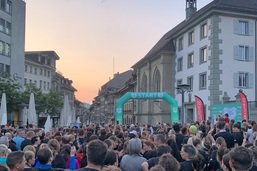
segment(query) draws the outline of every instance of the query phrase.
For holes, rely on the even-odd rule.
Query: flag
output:
[[[204,115],[205,117],[204,108],[204,104],[201,98],[197,96],[195,96],[196,113],[196,120],[202,122],[200,121],[204,121]]]
[[[241,108],[242,120],[244,120],[248,121],[249,117],[248,112],[248,102],[247,97],[243,92],[241,89],[240,92],[239,90],[240,96]]]

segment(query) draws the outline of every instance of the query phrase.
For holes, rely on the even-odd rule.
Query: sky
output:
[[[97,95],[100,88],[113,77],[113,73],[122,72],[129,70],[136,63],[148,53],[151,49],[163,35],[185,19],[185,10],[186,0],[25,0],[26,4],[26,31],[25,50],[28,51],[54,50],[60,58],[57,62],[57,71],[61,72],[65,77],[73,81],[73,86],[77,89],[76,98],[83,102],[91,103]],[[198,10],[213,0],[198,0],[197,5]]]

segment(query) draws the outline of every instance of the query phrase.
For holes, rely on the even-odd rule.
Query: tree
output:
[[[45,98],[47,103],[46,106],[47,106],[46,109],[47,109],[46,112],[50,114],[52,116],[60,115],[60,113],[63,103],[63,99],[61,95],[60,96],[59,92],[51,90],[47,95],[46,93],[46,98]]]
[[[22,101],[21,92],[21,86],[19,86],[19,84],[13,81],[10,77],[6,76],[2,77],[0,77],[0,94],[2,95],[3,91],[4,92],[6,93],[7,109],[8,112],[19,111],[19,105],[20,105]]]

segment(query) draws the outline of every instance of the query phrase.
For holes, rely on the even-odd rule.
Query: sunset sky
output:
[[[26,0],[26,51],[53,50],[61,57],[57,64],[57,71],[59,71],[67,78],[73,80],[73,86],[77,89],[76,98],[83,102],[91,102],[96,95],[100,87],[113,77],[113,67],[115,72],[123,72],[130,69],[130,67],[146,55],[146,54],[157,42],[164,34],[185,19],[185,0]],[[197,5],[199,9],[213,0],[198,0]]]

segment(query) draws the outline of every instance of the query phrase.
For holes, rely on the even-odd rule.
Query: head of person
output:
[[[221,130],[225,129],[225,125],[226,125],[225,121],[218,121],[216,127],[218,131]]]
[[[191,125],[189,128],[189,134],[195,136],[197,133],[197,127],[195,125]]]
[[[0,157],[5,158],[7,157],[10,152],[7,146],[3,144],[0,144]]]
[[[181,132],[180,131],[180,125],[177,123],[176,122],[173,126],[174,131],[177,133]]]
[[[24,154],[26,162],[26,165],[30,167],[32,167],[35,162],[35,153],[31,151],[25,151]]]
[[[232,170],[229,165],[230,155],[229,153],[225,154],[224,154],[222,159],[222,163],[221,168],[222,166],[223,171],[232,171]]]
[[[171,153],[172,151],[171,147],[167,145],[160,145],[159,147],[158,145],[157,152],[157,156],[159,157],[163,155],[164,154]]]
[[[183,145],[181,150],[180,153],[183,160],[193,160],[196,156],[197,152],[194,146],[190,144],[187,144]]]
[[[180,163],[170,154],[164,154],[160,157],[159,162],[158,164],[162,166],[166,171],[172,170],[173,171],[179,171],[180,169]]]
[[[157,134],[156,136],[155,134],[154,141],[154,142],[157,147],[162,144],[165,144],[166,142],[165,136],[162,134]]]
[[[216,144],[218,148],[223,147],[227,147],[227,145],[225,139],[222,137],[218,137],[216,140]]]
[[[104,160],[104,165],[108,166],[109,165],[117,165],[118,164],[118,160],[117,155],[114,150],[108,150],[106,154],[105,161]]]
[[[194,159],[193,160],[193,168],[198,171],[203,171],[205,169],[206,165],[204,156],[199,153],[198,153]]]
[[[104,163],[105,158],[107,151],[107,145],[103,142],[100,140],[93,140],[89,142],[87,148],[87,162],[90,163],[91,163],[98,166],[102,166]]]
[[[253,162],[253,152],[245,147],[240,146],[231,150],[229,154],[230,154],[229,166],[230,166],[233,171],[247,171],[252,168]]]
[[[24,152],[18,151],[17,152],[13,152],[8,155],[7,158],[6,162],[8,167],[9,167],[10,171],[23,171],[23,170],[25,166],[25,164],[26,160],[25,162]]]
[[[149,170],[151,171],[165,171],[165,170],[162,166],[158,164],[159,165],[156,165]]]
[[[9,138],[6,136],[1,136],[0,139],[0,144],[3,144],[7,146],[8,148],[9,144]]]
[[[58,140],[54,139],[50,139],[48,142],[48,145],[51,150],[52,150],[54,156],[55,155],[60,151],[60,142],[59,144]]]
[[[40,164],[45,165],[51,163],[53,159],[53,155],[51,150],[50,149],[46,147],[46,148],[39,149],[38,153],[37,154],[37,158],[40,163]]]
[[[24,147],[23,152],[30,151],[32,151],[35,155],[36,151],[36,148],[32,145],[28,145]]]
[[[139,155],[142,149],[142,144],[140,139],[138,138],[133,138],[128,141],[127,149],[129,154],[132,155]]]
[[[40,145],[41,141],[40,137],[38,136],[34,136],[33,138],[32,136],[31,142],[32,144],[37,146]]]
[[[28,131],[26,134],[26,138],[30,140],[35,136],[35,132],[33,131]]]

